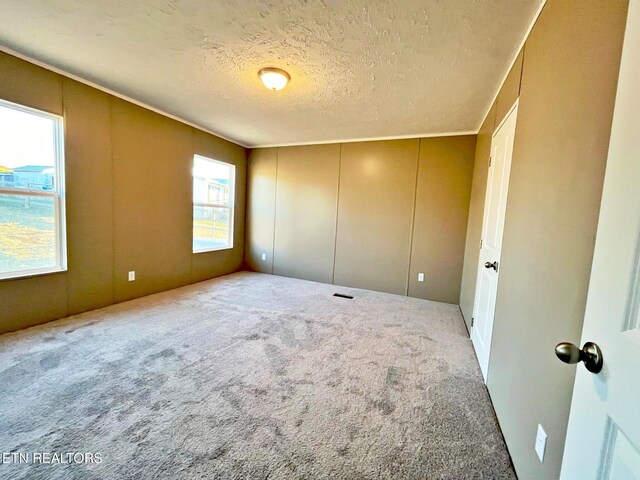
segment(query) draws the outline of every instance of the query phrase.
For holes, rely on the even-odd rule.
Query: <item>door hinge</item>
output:
[[[483,241],[481,238],[480,245],[480,250],[483,246]]]
[[[489,163],[489,167],[491,167],[492,163],[492,156],[490,156]]]
[[[472,317],[471,320],[471,327],[475,326],[474,325],[474,317]]]

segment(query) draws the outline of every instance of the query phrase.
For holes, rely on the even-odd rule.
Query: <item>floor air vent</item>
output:
[[[333,296],[341,298],[349,299],[353,299],[354,297],[349,295],[338,293],[334,293],[334,295]]]

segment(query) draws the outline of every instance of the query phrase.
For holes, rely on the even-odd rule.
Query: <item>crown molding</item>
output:
[[[478,126],[477,130],[478,132],[486,119],[500,92],[508,76],[520,53],[524,47],[534,26],[543,10],[548,0],[543,0],[535,14],[518,48],[503,77],[503,78],[493,96]]]
[[[237,140],[230,138],[180,117],[169,113],[120,93],[95,83],[91,81],[45,62],[41,61],[5,46],[0,44],[0,51],[8,54],[38,66],[96,89],[113,96],[159,114],[177,121],[240,146],[244,148],[251,148]]]
[[[297,146],[320,145],[328,144],[351,143],[373,141],[400,140],[405,139],[427,138],[444,137],[470,135],[476,135],[479,130],[475,130],[471,131],[444,132],[438,133],[428,133],[404,135],[377,137],[370,137],[343,139],[328,140],[324,141],[291,143],[277,144],[270,144],[258,145],[247,147],[252,149],[263,148],[286,147]]]

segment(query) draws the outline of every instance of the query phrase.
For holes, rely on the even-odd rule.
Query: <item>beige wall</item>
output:
[[[527,41],[502,250],[502,268],[498,290],[488,381],[488,386],[516,467],[522,479],[557,479],[561,462],[575,370],[558,361],[552,351],[559,340],[579,343],[586,299],[612,116],[626,14],[626,2],[593,0],[549,1]],[[542,423],[548,435],[545,463],[538,462],[531,445],[538,423]],[[523,356],[535,360],[535,368],[526,368],[527,374],[514,367]]]
[[[277,148],[252,150],[249,157],[247,177],[247,215],[245,261],[247,268],[262,273],[273,273],[273,263],[276,197]]]
[[[112,141],[111,126],[111,103],[109,95],[75,81],[63,79],[64,105],[66,177],[67,188],[66,193],[68,264],[67,280],[68,284],[68,315],[108,305],[114,302],[113,287],[114,261],[113,214],[114,206],[113,195]]]
[[[410,256],[412,223],[420,139],[350,143],[342,145],[334,283],[342,285],[406,295]]]
[[[523,47],[510,70],[501,87],[495,100],[495,113],[493,126],[494,130],[500,125],[513,106],[520,93],[521,83],[523,64],[525,52],[525,48]]]
[[[277,155],[277,181],[274,256],[273,274],[328,283],[332,283],[335,246],[336,219],[340,162],[340,144],[279,148]]]
[[[548,0],[525,45],[514,148],[488,377],[488,387],[519,479],[557,479],[559,474],[575,370],[558,361],[552,351],[559,341],[579,342],[585,305],[612,115],[627,5],[627,1],[573,0]],[[508,109],[515,91],[516,79],[508,79],[503,89],[510,101],[502,100],[501,92],[479,135],[460,305],[468,320],[472,310],[490,136]],[[548,435],[545,462],[539,462],[533,448],[538,423],[542,424]]]
[[[409,296],[456,304],[459,299],[470,197],[476,140],[475,136],[462,136],[458,137],[428,138],[421,141],[414,221],[414,230],[411,254],[411,265],[409,279]],[[425,273],[425,282],[418,282],[418,273]]]
[[[249,218],[247,232],[247,265],[258,271],[376,290],[453,303],[458,301],[476,136],[352,143],[263,149],[253,150],[249,160]],[[274,251],[273,264],[261,260],[261,254]],[[417,282],[417,272],[425,272],[425,283]]]
[[[246,152],[243,148],[6,54],[0,52],[0,98],[64,116],[65,138],[68,272],[0,282],[0,301],[3,306],[0,333],[15,330],[47,321],[237,270],[241,265],[244,248],[244,220]],[[235,164],[237,181],[234,249],[198,254],[191,254],[191,163],[194,152]],[[137,281],[127,282],[128,270],[136,270]]]
[[[517,57],[497,95],[494,102],[478,132],[470,203],[461,287],[459,302],[462,313],[469,330],[473,313],[482,226],[487,179],[492,137],[495,129],[499,126],[520,95],[521,78],[524,56],[524,47]]]

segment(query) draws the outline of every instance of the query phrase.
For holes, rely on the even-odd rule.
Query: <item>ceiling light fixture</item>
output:
[[[276,91],[283,89],[287,85],[291,78],[289,74],[285,71],[281,69],[273,67],[262,68],[258,73],[258,75],[266,87],[271,90]]]

